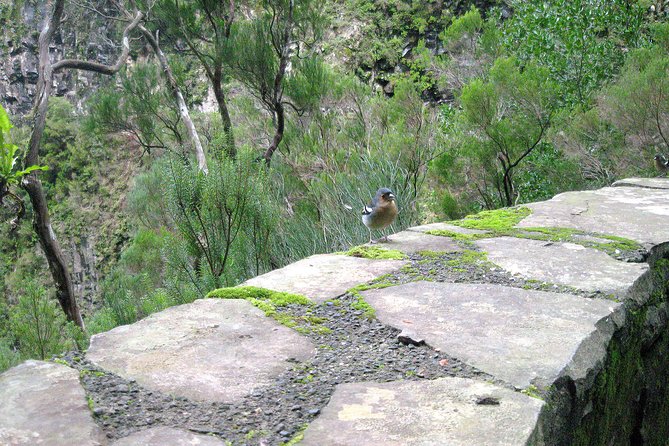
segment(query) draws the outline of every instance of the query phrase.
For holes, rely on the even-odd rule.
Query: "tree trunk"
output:
[[[139,28],[142,33],[149,43],[157,57],[165,75],[168,86],[177,104],[180,115],[183,120],[195,152],[199,170],[206,174],[208,171],[204,151],[198,134],[190,115],[185,101],[165,55],[162,51],[157,41],[149,30],[140,24]]]
[[[25,176],[21,184],[28,194],[34,211],[34,217],[33,226],[46,257],[56,290],[56,295],[60,304],[68,319],[84,329],[84,324],[75,298],[71,277],[61,249],[51,225],[45,194],[40,181],[35,172]],[[52,86],[52,76],[53,72],[49,56],[49,46],[53,36],[60,24],[64,8],[64,0],[56,0],[50,19],[46,20],[39,37],[39,51],[38,80],[34,110],[33,129],[26,158],[26,165],[37,165],[39,161],[39,148],[45,125],[48,101]],[[47,4],[47,10],[51,5],[51,0]]]
[[[219,110],[223,125],[223,128],[226,135],[226,145],[225,150],[230,157],[234,159],[236,156],[236,150],[231,120],[224,93],[222,87],[222,68],[220,62],[214,70],[213,77],[211,80],[212,86]]]
[[[269,166],[274,152],[275,152],[283,138],[285,126],[285,111],[283,106],[279,101],[275,106],[275,111],[277,120],[277,124],[273,140],[271,144],[266,151],[263,156],[267,165]]]
[[[129,34],[138,24],[143,15],[138,12],[123,33],[123,49],[116,63],[110,67],[94,62],[66,59],[51,65],[49,46],[61,22],[64,9],[64,0],[56,0],[51,17],[46,19],[39,37],[38,79],[31,136],[25,160],[27,166],[39,165],[39,151],[45,126],[49,99],[52,87],[54,70],[69,68],[98,72],[104,74],[112,74],[118,71],[125,62],[129,53]],[[21,184],[28,194],[34,211],[33,226],[45,254],[54,283],[58,300],[68,319],[84,329],[84,323],[79,310],[74,292],[71,276],[61,248],[52,227],[45,193],[36,172],[25,176]],[[52,1],[48,0],[47,9],[51,6]]]

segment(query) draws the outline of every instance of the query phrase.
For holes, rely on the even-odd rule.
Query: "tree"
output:
[[[121,53],[113,65],[106,65],[92,61],[72,59],[64,59],[52,64],[49,50],[53,39],[62,22],[65,0],[47,1],[47,10],[51,10],[51,14],[46,16],[39,38],[38,80],[35,97],[34,114],[29,145],[24,164],[31,166],[39,165],[39,151],[46,121],[46,115],[53,82],[53,72],[65,69],[79,69],[109,75],[116,73],[126,61],[130,50],[129,41],[129,33],[138,26],[144,14],[137,12],[127,24],[123,32]],[[83,329],[84,325],[77,303],[69,270],[52,226],[45,194],[41,183],[34,171],[22,178],[21,186],[26,190],[30,199],[34,214],[33,226],[46,257],[56,288],[56,295],[63,310],[69,319]]]
[[[462,110],[460,116],[460,156],[467,158],[473,167],[476,186],[487,208],[495,207],[499,204],[510,207],[519,198],[514,182],[514,172],[527,156],[539,147],[549,126],[557,95],[556,85],[549,79],[548,70],[529,63],[521,70],[515,58],[499,58],[492,67],[487,81],[477,79],[465,86],[459,99]]]
[[[226,135],[226,150],[229,156],[234,157],[236,152],[233,130],[223,85],[226,76],[224,62],[225,50],[235,16],[235,2],[231,0],[226,1],[216,0],[165,0],[155,9],[161,22],[166,24],[167,32],[173,36],[175,40],[180,39],[186,44],[188,52],[198,60],[208,79],[217,102],[219,114],[222,120],[223,128]]]
[[[255,19],[233,24],[230,38],[228,42],[225,59],[230,68],[232,75],[246,86],[272,116],[275,131],[270,143],[262,156],[268,165],[284,136],[287,106],[301,113],[307,104],[301,104],[290,101],[286,91],[289,77],[295,78],[301,74],[310,78],[300,85],[310,85],[312,96],[308,98],[311,105],[322,94],[324,79],[323,70],[318,68],[320,61],[318,57],[301,54],[311,47],[320,37],[323,19],[315,0],[264,0],[262,4],[263,10]],[[304,99],[309,96],[296,94]]]
[[[645,9],[642,2],[623,0],[549,0],[539,2],[515,0],[509,2],[514,14],[504,25],[507,48],[522,61],[532,61],[548,69],[551,77],[559,83],[564,92],[559,99],[565,105],[584,105],[590,100],[592,93],[601,87],[604,82],[616,74],[624,61],[624,47],[637,47],[643,38],[642,28]]]
[[[626,62],[620,77],[608,88],[603,91],[600,102],[601,112],[606,119],[616,125],[626,136],[628,143],[633,147],[641,148],[653,146],[660,147],[664,150],[669,149],[669,58],[664,48],[656,46],[648,49],[640,49],[631,53]]]

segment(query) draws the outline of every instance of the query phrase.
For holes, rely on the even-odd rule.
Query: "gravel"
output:
[[[399,330],[365,317],[364,312],[351,306],[358,300],[356,296],[346,294],[334,300],[312,307],[293,305],[278,309],[292,315],[317,347],[317,355],[308,362],[293,361],[292,367],[278,377],[272,385],[256,389],[239,404],[197,402],[145,389],[133,380],[127,380],[98,368],[77,352],[68,352],[61,359],[80,371],[81,382],[90,400],[94,418],[110,439],[122,438],[136,431],[159,425],[182,428],[198,433],[212,434],[235,445],[279,445],[290,440],[325,407],[337,384],[366,381],[422,380],[453,376],[486,380],[503,386],[507,385],[476,369],[425,344],[419,345],[398,340]],[[514,277],[488,262],[461,262],[461,253],[451,253],[427,259],[418,255],[411,256],[411,266],[380,280],[399,284],[419,280],[478,283],[494,283],[517,287],[565,292],[594,297],[581,291]]]

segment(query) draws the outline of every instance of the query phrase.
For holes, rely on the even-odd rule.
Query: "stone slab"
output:
[[[195,400],[236,403],[256,388],[270,383],[273,378],[291,366],[287,359],[306,360],[316,352],[313,344],[305,337],[265,316],[263,312],[244,300],[202,299],[192,303],[169,308],[130,325],[117,327],[110,331],[92,336],[87,356],[94,363],[127,379],[133,379],[150,389]]]
[[[539,226],[572,228],[620,236],[634,240],[648,247],[669,241],[669,190],[632,187],[607,187],[598,190],[562,193],[547,201],[523,205],[532,209],[532,214],[521,221],[517,227],[535,227]]]
[[[16,446],[21,445],[68,446],[75,445],[82,446],[106,444],[106,438],[91,416],[85,393],[79,382],[79,373],[75,370],[63,365],[55,363],[29,360],[0,374],[0,444]]]
[[[396,260],[376,260],[352,257],[343,255],[325,254],[311,256],[289,265],[246,281],[242,285],[258,286],[278,291],[295,293],[304,295],[310,299],[319,303],[338,297],[354,286],[367,282],[379,276],[398,270],[408,262]]]
[[[642,275],[649,269],[646,263],[629,263],[618,261],[603,252],[571,243],[556,243],[507,237],[477,240],[474,244],[487,253],[488,259],[512,274],[518,274],[527,279],[534,279],[546,282],[570,286],[589,291],[600,291],[604,293],[622,295]]]
[[[407,230],[411,231],[420,232],[425,232],[433,230],[444,230],[453,232],[461,234],[478,234],[488,232],[482,230],[465,228],[447,223],[448,222],[438,222],[434,223],[428,224],[412,227]]]
[[[128,436],[115,441],[111,446],[195,446],[223,446],[227,444],[223,441],[214,437],[200,434],[196,434],[182,429],[160,426],[136,432]]]
[[[398,250],[406,254],[416,253],[420,251],[449,252],[458,252],[463,250],[455,241],[447,237],[431,235],[409,230],[407,230],[391,235],[388,242],[377,244],[387,249]]]
[[[379,383],[355,383],[338,385],[330,401],[321,414],[305,431],[301,446],[400,446],[437,445],[460,446],[485,445],[522,445],[528,441],[536,424],[543,402],[519,393],[483,382],[460,378],[442,378],[429,381],[406,381]]]
[[[570,361],[581,344],[595,329],[595,324],[612,313],[621,304],[601,299],[587,299],[571,295],[534,291],[489,284],[463,284],[436,282],[414,282],[399,286],[362,292],[365,300],[375,308],[377,317],[382,322],[403,330],[411,331],[422,337],[426,343],[519,388],[525,388],[537,379],[539,383],[552,383]]]
[[[619,187],[623,186],[634,187],[648,188],[655,189],[669,189],[669,178],[629,178],[614,182],[612,185],[614,187]]]

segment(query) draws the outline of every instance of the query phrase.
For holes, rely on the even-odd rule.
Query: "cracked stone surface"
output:
[[[406,254],[410,254],[422,251],[447,252],[457,252],[463,249],[454,241],[447,237],[430,235],[415,231],[407,230],[392,235],[388,242],[377,245],[387,249],[398,250]]]
[[[110,446],[202,446],[224,446],[226,442],[211,436],[195,434],[185,430],[167,427],[157,427],[137,432],[114,442]]]
[[[420,336],[430,345],[518,388],[525,388],[536,380],[541,383],[552,382],[569,363],[579,347],[595,329],[595,324],[609,315],[621,304],[603,299],[585,299],[578,296],[527,290],[488,284],[462,284],[438,282],[414,282],[394,287],[366,291],[362,293],[366,301],[375,308],[378,319],[384,323]]]
[[[106,444],[106,440],[101,430],[94,422],[87,401],[85,393],[79,382],[79,375],[77,371],[61,364],[30,360],[0,374],[0,444],[4,445],[85,446]]]
[[[432,445],[466,446],[477,445],[522,445],[530,438],[543,402],[514,391],[486,383],[462,378],[442,378],[431,381],[400,381],[381,383],[374,382],[342,384],[337,387],[329,403],[318,418],[304,432],[303,446],[359,446],[397,446]]]
[[[246,281],[241,285],[248,285],[262,287],[279,291],[301,294],[316,302],[321,303],[329,299],[333,299],[343,294],[350,288],[401,268],[407,262],[396,260],[375,260],[341,255],[325,254],[311,256],[284,267]]]
[[[634,240],[648,247],[666,242],[669,231],[668,225],[669,217],[669,189],[657,189],[619,186],[621,187],[608,187],[597,190],[561,193],[548,201],[526,204],[534,212],[519,223],[517,227],[564,227],[616,235]]]
[[[315,347],[307,338],[269,318],[260,310],[244,300],[202,299],[192,303],[169,308],[130,325],[118,327],[110,331],[93,336],[87,356],[92,362],[127,379],[133,379],[147,388],[200,401],[237,402],[256,388],[270,383],[273,378],[291,365],[287,360],[304,361],[315,353]]]
[[[408,229],[409,231],[420,232],[425,232],[433,230],[445,230],[461,234],[478,234],[487,232],[488,231],[479,230],[475,229],[465,228],[447,223],[448,222],[439,222],[435,223],[428,224],[412,227]]]
[[[600,251],[571,243],[557,243],[508,237],[500,237],[479,240],[474,243],[482,250],[486,252],[489,260],[512,274],[518,274],[527,279],[534,279],[551,283],[565,285],[589,291],[600,291],[607,294],[623,295],[636,280],[649,269],[647,263],[628,263],[619,261]]]
[[[639,187],[643,188],[660,189],[669,189],[669,178],[629,178],[614,182],[613,185],[615,187],[624,186]]]

